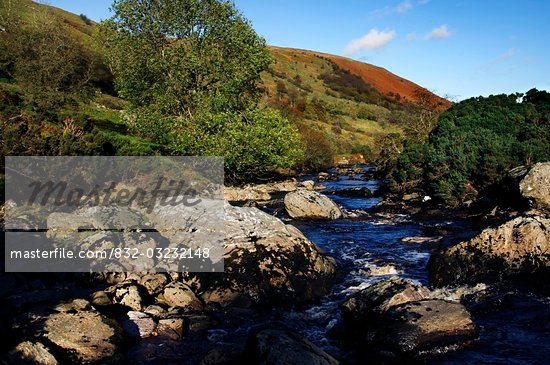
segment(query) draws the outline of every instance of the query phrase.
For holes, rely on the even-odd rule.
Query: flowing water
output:
[[[474,234],[472,222],[462,220],[429,219],[418,221],[406,215],[369,213],[381,198],[354,198],[331,195],[332,199],[349,212],[358,214],[357,218],[328,221],[294,220],[289,222],[297,227],[310,239],[340,261],[344,267],[345,276],[333,289],[332,294],[326,297],[318,304],[302,310],[285,314],[286,319],[298,326],[309,339],[329,352],[340,356],[344,355],[335,343],[327,337],[327,332],[336,324],[340,314],[338,305],[349,295],[391,275],[397,275],[428,285],[427,263],[433,249],[449,240],[468,237]],[[516,290],[502,294],[482,305],[472,308],[473,314],[480,329],[480,337],[469,348],[440,354],[423,360],[429,363],[460,364],[480,363],[485,364],[537,364],[550,363],[550,302],[546,298]],[[323,182],[329,191],[353,187],[367,187],[375,192],[382,182],[370,179],[373,166],[363,166],[367,173],[363,175],[341,176],[340,180]]]
[[[436,218],[419,220],[403,214],[377,213],[373,208],[382,198],[354,198],[331,195],[334,200],[347,211],[357,217],[328,221],[283,219],[299,228],[306,236],[331,255],[337,258],[343,266],[344,276],[334,286],[332,292],[316,303],[289,311],[283,310],[237,310],[218,318],[219,326],[206,332],[205,337],[189,337],[183,346],[154,339],[145,340],[130,352],[130,358],[140,364],[156,363],[147,354],[162,351],[156,359],[162,358],[165,363],[177,363],[186,357],[190,363],[197,363],[203,356],[193,349],[221,347],[230,348],[242,346],[252,329],[265,326],[291,329],[302,334],[311,341],[345,363],[356,364],[377,363],[364,354],[359,356],[353,349],[344,347],[327,334],[336,329],[340,316],[339,305],[351,294],[391,275],[397,275],[428,285],[428,273],[426,266],[432,251],[440,245],[456,239],[467,238],[475,234],[473,221]],[[480,329],[480,336],[471,346],[455,351],[442,351],[421,359],[422,364],[550,364],[550,304],[547,298],[531,294],[516,288],[507,292],[495,294],[491,299],[470,308]],[[353,176],[341,176],[338,181],[327,181],[323,183],[329,191],[355,187],[367,187],[374,191],[379,189],[381,182],[373,179],[374,166],[363,166],[366,173]],[[303,180],[315,178],[307,175]]]

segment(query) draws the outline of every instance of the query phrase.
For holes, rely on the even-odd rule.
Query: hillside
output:
[[[274,61],[269,69],[262,73],[260,87],[263,91],[262,103],[280,110],[299,130],[306,146],[306,155],[312,156],[308,163],[312,169],[332,164],[337,157],[361,152],[367,160],[374,160],[384,149],[383,142],[387,136],[407,135],[410,124],[414,124],[423,110],[442,111],[452,104],[420,86],[380,67],[338,56],[311,51],[269,46]],[[112,86],[112,77],[104,64],[99,63],[93,83],[96,96],[92,103],[63,111],[63,118],[54,118],[53,123],[60,123],[70,117],[87,132],[95,128],[108,138],[118,151],[121,139],[142,146],[147,143],[128,133],[119,112],[125,102],[117,98]],[[93,38],[98,26],[83,14],[78,15],[50,6],[35,3],[29,0],[20,0],[13,3],[20,5],[17,10],[23,21],[30,21],[44,15],[57,19],[62,26],[61,31],[80,43],[101,61],[102,57]],[[5,94],[20,92],[17,85],[6,79],[0,79]],[[155,146],[137,150],[144,153]],[[131,147],[126,153],[135,151]]]
[[[320,59],[324,59],[335,64],[340,68],[352,74],[360,77],[365,84],[371,85],[382,94],[404,103],[408,102],[415,103],[419,102],[418,90],[431,94],[432,102],[445,109],[452,105],[451,102],[432,93],[426,89],[383,68],[344,57],[324,53],[298,49],[270,46],[271,51],[276,60],[277,68],[288,74],[292,73],[292,67],[284,68],[284,63],[288,64],[294,61],[303,64],[314,63],[315,58]],[[310,69],[309,74],[315,72]]]

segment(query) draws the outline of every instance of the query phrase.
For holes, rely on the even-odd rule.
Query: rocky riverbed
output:
[[[0,282],[2,332],[11,335],[1,343],[3,363],[43,364],[69,363],[196,364],[321,364],[400,363],[414,361],[433,363],[541,363],[550,354],[546,344],[550,337],[550,306],[548,302],[546,245],[550,242],[546,194],[538,192],[548,186],[548,166],[543,164],[511,174],[510,190],[518,193],[519,206],[509,219],[495,221],[478,216],[461,218],[440,215],[425,196],[405,196],[399,206],[380,203],[380,181],[375,179],[373,166],[349,167],[282,183],[227,189],[225,198],[233,202],[225,208],[226,236],[223,251],[226,273],[153,273],[49,274],[3,273]]]

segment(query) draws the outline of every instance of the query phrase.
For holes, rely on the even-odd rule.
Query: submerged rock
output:
[[[304,338],[293,332],[280,330],[266,329],[251,335],[248,341],[247,347],[243,356],[249,364],[266,365],[334,365],[341,364],[337,360]]]
[[[550,277],[550,219],[535,215],[515,218],[495,228],[488,228],[472,239],[442,250],[432,255],[429,262],[430,280],[431,285],[437,287],[484,282],[492,283],[520,275],[529,278],[538,277],[542,279]]]
[[[317,192],[304,190],[289,193],[285,196],[284,201],[285,207],[289,215],[293,218],[331,219],[336,219],[341,218],[343,214],[339,207],[329,198]]]
[[[362,198],[372,197],[373,196],[373,192],[368,188],[364,187],[352,187],[354,188],[349,188],[334,190],[329,190],[324,192],[324,193],[333,195],[349,197]]]

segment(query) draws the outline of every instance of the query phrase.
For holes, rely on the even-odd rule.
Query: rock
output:
[[[174,307],[178,307],[194,309],[202,309],[202,304],[193,291],[185,284],[181,282],[172,282],[165,287],[163,294],[164,299],[167,304]]]
[[[410,193],[412,194],[407,194],[403,195],[402,200],[405,201],[411,201],[420,199],[422,197],[417,193]]]
[[[167,275],[163,273],[150,273],[145,275],[139,279],[139,283],[145,287],[150,296],[156,296],[161,293],[168,282],[169,281]]]
[[[46,316],[35,329],[35,336],[46,339],[58,348],[59,352],[72,363],[96,363],[115,364],[123,361],[119,349],[122,344],[122,329],[113,321],[93,310],[88,302],[83,300],[77,300],[54,308],[58,312]]]
[[[396,277],[393,277],[377,283],[357,293],[343,303],[341,307],[344,322],[348,327],[361,330],[363,326],[368,325],[372,320],[377,318],[383,313],[395,306],[412,301],[422,300],[429,297],[429,290],[421,285],[408,280]]]
[[[284,199],[285,207],[289,215],[293,218],[334,219],[341,218],[343,214],[339,207],[329,198],[319,193],[312,191],[303,190],[299,191],[293,192],[287,194]]]
[[[280,330],[266,329],[250,335],[245,352],[243,356],[250,364],[267,365],[335,365],[340,363],[337,360],[307,340],[293,332]]]
[[[102,307],[109,306],[113,304],[107,294],[103,291],[98,291],[93,293],[90,297],[91,303],[92,305],[98,307]]]
[[[309,190],[313,190],[315,185],[314,181],[311,180],[300,182],[294,179],[280,182],[274,182],[265,184],[249,185],[242,187],[224,187],[224,194],[225,200],[233,202],[264,201],[268,201],[272,199],[273,195],[283,192],[290,192],[302,189]]]
[[[315,186],[315,182],[312,180],[305,180],[298,184],[299,188],[303,188],[307,190],[313,190]]]
[[[244,307],[256,304],[281,305],[289,306],[293,304],[314,299],[328,292],[335,277],[337,266],[335,260],[321,252],[319,248],[305,237],[297,228],[285,224],[280,220],[255,208],[244,208],[227,205],[225,209],[225,224],[224,273],[213,273],[197,274],[202,292],[201,296],[206,303],[216,303]]]
[[[166,310],[160,306],[158,305],[149,305],[144,309],[144,313],[146,313],[152,316],[157,317],[164,317],[165,313],[166,315]]]
[[[502,194],[512,205],[516,205],[525,209],[536,209],[550,213],[550,162],[538,163],[530,167],[526,166],[522,166],[512,169],[504,180],[503,185],[503,190]]]
[[[143,228],[145,224],[145,220],[142,214],[137,211],[127,207],[119,206],[114,207],[104,206],[94,206],[90,207],[83,207],[71,213],[51,213],[47,219],[47,227],[51,232],[50,236],[55,236],[55,230],[92,229],[98,230],[121,229],[134,229]]]
[[[169,318],[160,320],[157,328],[159,336],[163,336],[169,338],[173,340],[178,341],[182,339],[186,330],[188,326],[183,318]]]
[[[141,311],[143,305],[147,303],[149,300],[147,292],[145,288],[138,284],[137,284],[131,283],[123,283],[112,286],[104,290],[107,294],[112,296],[112,303],[123,305],[130,308],[135,311]]]
[[[543,163],[536,163],[527,173],[519,183],[519,189],[522,196],[529,201],[530,206],[533,208],[542,210],[550,213],[550,162]]]
[[[495,228],[488,228],[472,239],[434,253],[430,259],[428,266],[430,273],[430,282],[432,286],[437,287],[465,284],[475,284],[481,282],[491,283],[514,277],[537,278],[539,283],[548,282],[543,278],[550,278],[550,223],[550,219],[535,215],[515,218]]]
[[[460,345],[469,340],[473,340],[477,335],[477,330],[474,322],[470,314],[462,304],[438,300],[423,300],[410,302],[392,308],[385,313],[381,320],[383,330],[378,331],[375,341],[390,350],[398,354],[406,354],[417,355],[421,352],[428,352],[451,345]]]
[[[36,343],[25,341],[16,346],[15,349],[10,352],[8,358],[10,364],[31,365],[56,365],[59,363],[55,358],[49,351],[42,343]]]
[[[157,325],[153,319],[148,314],[140,312],[134,311],[129,311],[127,314],[128,319],[123,321],[123,329],[130,337],[135,338],[145,338],[150,336],[156,331]]]

